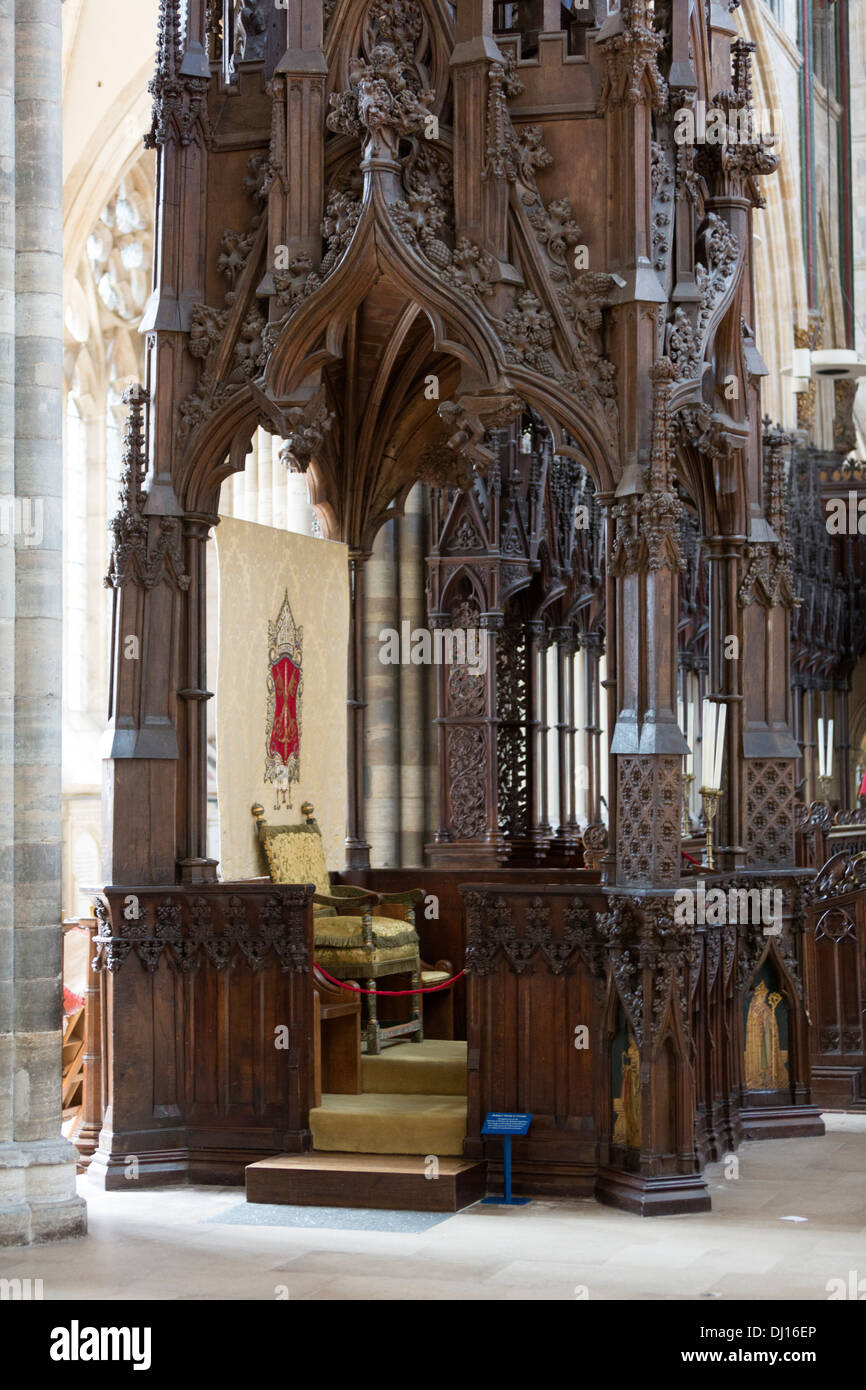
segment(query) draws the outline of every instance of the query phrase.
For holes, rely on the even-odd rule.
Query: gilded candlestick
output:
[[[712,824],[718,809],[718,803],[722,794],[721,789],[702,786],[700,790],[706,824],[706,867],[711,870],[714,868]]]

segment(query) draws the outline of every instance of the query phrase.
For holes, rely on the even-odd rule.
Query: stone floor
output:
[[[586,1202],[537,1201],[521,1209],[479,1205],[431,1224],[390,1219],[387,1213],[332,1212],[329,1226],[272,1224],[274,1208],[254,1214],[238,1189],[189,1188],[103,1193],[80,1180],[90,1213],[87,1238],[52,1246],[0,1250],[0,1278],[42,1279],[44,1299],[155,1299],[462,1300],[827,1299],[827,1280],[866,1280],[866,1116],[828,1115],[825,1138],[746,1143],[737,1153],[739,1172],[727,1177],[725,1163],[707,1170],[714,1210],[707,1215],[641,1219]],[[310,1222],[314,1214],[280,1209],[275,1219]]]

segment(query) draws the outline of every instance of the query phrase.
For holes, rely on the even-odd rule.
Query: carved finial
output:
[[[301,812],[304,816],[307,824],[313,824],[315,820],[313,803],[309,801],[304,801],[301,806]]]
[[[256,801],[251,808],[251,813],[255,819],[258,825],[263,825],[265,812],[262,804]]]
[[[143,486],[146,468],[143,416],[144,407],[149,401],[148,392],[138,383],[134,383],[123,395],[123,401],[129,408],[124,433],[119,509],[110,526],[114,539],[108,574],[103,581],[106,587],[120,588],[128,579],[133,556],[142,549],[146,550],[148,527],[143,511],[146,498]]]
[[[182,23],[180,0],[160,0],[159,24],[155,73],[147,87],[154,100],[151,129],[144,137],[145,148],[152,149],[164,144],[173,132],[183,145],[193,142],[199,130],[207,144],[211,140],[206,98],[209,80],[206,56],[199,43],[199,55],[192,70],[188,67],[184,70],[184,27]]]
[[[395,157],[399,138],[424,131],[436,93],[430,89],[416,92],[405,78],[406,58],[391,42],[377,42],[372,48],[368,61],[362,57],[353,59],[349,71],[350,90],[330,96],[331,110],[325,121],[329,130],[350,135],[366,135],[365,159]]]
[[[179,74],[182,62],[182,30],[180,12],[180,0],[160,0],[159,24],[156,57],[156,73],[150,85],[151,92],[156,83],[161,81],[166,82],[176,78]]]
[[[733,89],[742,104],[751,107],[753,98],[751,72],[752,54],[756,48],[756,43],[738,38],[731,45],[731,50],[733,62]]]
[[[175,516],[153,514],[159,525],[159,535],[149,542],[149,517],[144,514],[147,495],[144,486],[147,464],[144,431],[144,409],[150,398],[145,388],[136,382],[124,393],[123,400],[129,407],[124,436],[123,465],[118,512],[110,524],[114,539],[108,573],[103,581],[106,587],[120,589],[133,580],[149,590],[164,580],[175,583],[182,591],[188,589],[191,579],[184,569],[179,522]]]

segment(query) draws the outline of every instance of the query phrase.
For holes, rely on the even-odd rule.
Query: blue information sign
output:
[[[489,1112],[486,1117],[481,1133],[486,1136],[524,1135],[528,1132],[533,1118],[533,1114]]]
[[[518,1205],[526,1205],[530,1199],[511,1197],[511,1141],[514,1136],[520,1137],[528,1132],[533,1118],[533,1114],[521,1113],[488,1112],[481,1133],[488,1137],[499,1137],[503,1138],[504,1184],[504,1197],[487,1197],[482,1200],[487,1204]]]

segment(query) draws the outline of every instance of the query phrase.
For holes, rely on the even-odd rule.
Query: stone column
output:
[[[400,633],[401,625],[398,596],[395,525],[393,521],[385,524],[377,534],[371,556],[367,562],[364,598],[365,690],[367,711],[364,734],[364,776],[365,830],[370,842],[370,858],[375,867],[392,867],[400,864],[400,665],[382,663],[383,646],[379,635],[385,630]]]
[[[427,724],[427,692],[429,688],[429,669],[423,665],[399,667],[400,689],[400,813],[401,853],[400,863],[404,867],[422,866],[424,862],[425,817],[425,736]],[[409,620],[413,629],[423,629],[426,625],[425,563],[427,523],[424,486],[418,483],[409,494],[399,526],[399,570],[400,618]]]
[[[349,550],[350,622],[348,657],[348,692],[347,696],[348,722],[347,759],[348,797],[345,848],[347,869],[364,869],[370,867],[370,846],[364,836],[365,816],[364,772],[365,746],[365,728],[367,704],[365,674],[365,566],[370,557],[368,552]]]
[[[61,9],[55,0],[0,0],[0,138],[6,156],[0,168],[0,415],[0,488],[5,496],[32,499],[39,526],[9,539],[0,562],[0,838],[4,850],[0,868],[0,1244],[23,1244],[85,1233],[85,1207],[75,1190],[77,1150],[61,1136],[61,840],[60,749],[62,468],[61,437]]]

